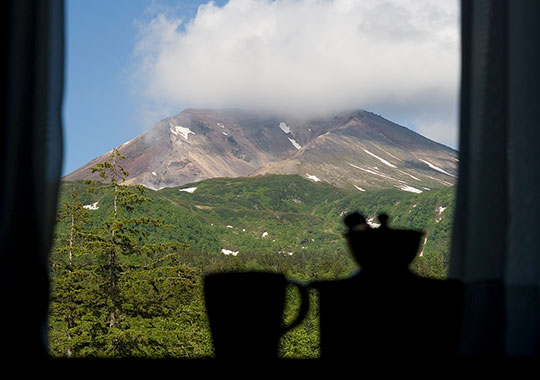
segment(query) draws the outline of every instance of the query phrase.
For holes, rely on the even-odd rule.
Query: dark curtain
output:
[[[540,275],[540,124],[540,2],[535,0],[463,0],[462,5],[462,73],[460,115],[460,160],[450,268],[450,276],[465,282],[467,290],[460,351],[465,355],[494,355],[525,356],[538,355],[540,346],[540,308],[539,297]]]
[[[62,129],[61,114],[63,93],[64,67],[64,4],[62,0],[16,0],[0,2],[2,25],[2,50],[4,54],[4,69],[2,77],[2,127],[0,133],[1,154],[0,217],[0,261],[3,269],[1,275],[3,300],[0,325],[3,331],[5,352],[12,355],[34,357],[47,355],[47,323],[49,288],[48,269],[48,256],[52,242],[62,158]]]

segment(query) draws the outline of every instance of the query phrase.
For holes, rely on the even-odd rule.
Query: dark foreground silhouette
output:
[[[363,357],[433,357],[457,354],[462,306],[462,288],[459,282],[421,278],[407,269],[417,253],[423,233],[418,231],[390,229],[387,225],[387,216],[383,214],[379,218],[380,228],[370,228],[361,214],[353,213],[344,218],[349,231],[345,235],[353,256],[362,269],[354,276],[346,280],[322,282],[311,284],[319,290],[320,306],[321,350],[323,358]]]
[[[237,273],[219,273],[206,275],[204,286],[206,306],[212,333],[216,358],[249,359],[266,359],[277,358],[280,337],[287,331],[301,323],[308,311],[309,305],[307,290],[304,286],[296,285],[300,290],[302,300],[299,313],[294,322],[287,326],[283,325],[283,314],[285,306],[286,292],[286,287],[295,284],[286,279],[284,275],[276,273],[254,272],[241,272]]]
[[[217,358],[246,358],[269,359],[277,358],[279,340],[282,334],[300,323],[307,313],[309,305],[307,291],[309,287],[317,289],[319,296],[321,351],[322,359],[384,358],[443,357],[457,355],[463,299],[463,290],[460,282],[422,278],[409,271],[409,265],[416,255],[423,233],[419,231],[390,229],[387,225],[387,215],[379,215],[380,228],[370,228],[363,216],[354,212],[343,219],[349,230],[344,234],[351,252],[361,269],[358,273],[345,280],[314,282],[306,286],[295,284],[301,291],[302,303],[297,319],[289,326],[283,326],[283,312],[285,305],[285,290],[290,282],[281,274],[259,272],[211,274],[205,277],[205,296],[212,334]]]

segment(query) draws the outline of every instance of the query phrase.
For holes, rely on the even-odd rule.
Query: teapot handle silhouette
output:
[[[287,332],[301,324],[305,318],[309,310],[309,303],[310,305],[309,299],[308,286],[305,285],[297,281],[291,280],[289,278],[288,282],[293,285],[298,289],[300,293],[301,299],[300,309],[294,321],[287,325],[284,324],[282,328],[282,334]]]

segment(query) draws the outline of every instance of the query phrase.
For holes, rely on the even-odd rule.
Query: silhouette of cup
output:
[[[205,300],[214,346],[216,358],[229,358],[242,359],[246,358],[261,359],[271,359],[277,357],[280,338],[285,332],[300,324],[306,315],[309,308],[309,300],[306,287],[289,280],[283,274],[263,272],[236,272],[234,273],[216,273],[205,276],[204,283]],[[285,306],[286,288],[291,285],[295,285],[300,290],[301,298],[301,306],[297,317],[291,324],[285,325],[283,321],[283,314]]]

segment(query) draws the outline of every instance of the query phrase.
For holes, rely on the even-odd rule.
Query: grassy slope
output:
[[[186,264],[201,265],[203,271],[212,269],[206,260],[202,261],[200,256],[211,257],[221,266],[258,268],[270,266],[301,278],[324,277],[327,266],[340,265],[329,272],[354,270],[354,265],[349,259],[344,241],[340,234],[343,230],[341,219],[347,212],[358,211],[372,218],[383,211],[390,214],[390,226],[425,230],[427,238],[422,257],[418,257],[413,264],[414,269],[426,276],[443,277],[446,270],[453,206],[454,188],[427,191],[419,195],[398,190],[388,190],[361,192],[349,192],[324,183],[316,183],[295,175],[269,175],[249,178],[221,178],[207,180],[183,187],[197,187],[196,192],[190,193],[171,188],[155,191],[148,190],[145,195],[153,200],[141,207],[138,213],[162,219],[174,227],[158,233],[148,230],[148,239],[155,241],[177,240],[189,244],[191,248],[185,255]],[[89,195],[81,182],[63,183],[62,197],[66,197],[71,190],[79,190],[84,205],[98,201],[99,209],[91,212],[93,223],[99,224],[111,210],[111,193],[102,188]],[[221,248],[240,252],[236,257],[222,255]],[[438,210],[440,206],[447,207],[440,216]],[[65,229],[66,225],[59,225],[59,230]]]

